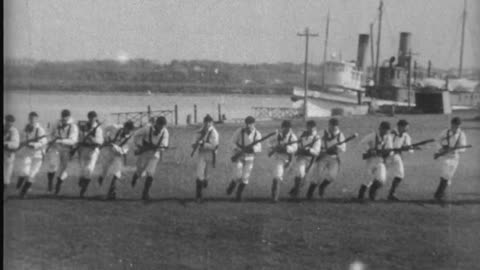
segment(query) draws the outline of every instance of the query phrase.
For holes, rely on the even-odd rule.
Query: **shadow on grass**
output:
[[[376,201],[365,200],[361,201],[355,198],[339,198],[317,199],[308,200],[303,198],[297,199],[284,198],[275,204],[289,203],[294,204],[362,204],[366,205],[375,204],[406,204],[429,205],[480,205],[480,198],[470,199],[448,200],[441,202],[431,199],[412,199],[396,201],[391,201],[383,199],[375,200]],[[31,195],[24,198],[21,198],[17,196],[10,196],[7,200],[34,200],[52,200],[93,201],[106,203],[127,202],[141,202],[146,204],[150,204],[166,202],[177,202],[180,204],[185,206],[190,203],[197,204],[197,202],[194,198],[166,197],[160,198],[152,198],[148,201],[144,201],[139,198],[118,198],[114,200],[107,200],[105,196],[100,195],[81,198],[77,196],[59,195],[58,196],[46,194],[44,195]],[[201,203],[198,204],[219,203],[233,203],[237,204],[242,203],[259,203],[274,204],[269,197],[250,197],[244,198],[241,202],[237,202],[233,197],[208,197],[203,199]]]

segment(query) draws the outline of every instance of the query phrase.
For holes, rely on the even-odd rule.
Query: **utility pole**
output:
[[[304,72],[304,116],[305,122],[307,119],[307,100],[308,80],[307,74],[308,72],[308,58],[309,38],[312,37],[317,37],[320,35],[317,33],[310,33],[310,31],[308,27],[306,27],[303,33],[297,33],[297,36],[304,37],[306,42],[305,45],[305,51]]]
[[[464,1],[464,8],[462,18],[462,30],[461,39],[460,56],[459,65],[458,76],[459,78],[462,76],[463,60],[464,46],[465,30],[465,26],[467,13],[466,8],[467,1],[465,0]]]
[[[377,89],[379,81],[379,74],[378,70],[379,64],[380,51],[381,31],[382,22],[383,6],[383,0],[380,0],[379,11],[379,21],[378,25],[377,42],[377,47],[375,63],[375,89]]]
[[[328,40],[329,28],[330,14],[328,10],[327,19],[326,28],[324,46],[323,58],[322,73],[322,87],[325,88],[325,82],[326,66]]]
[[[371,51],[370,56],[371,54],[371,70],[373,73],[373,79],[375,82],[375,72],[374,68],[375,62],[374,48],[374,44],[373,39],[374,41],[373,30],[373,23],[371,23],[370,26],[370,35],[371,39],[370,46]]]
[[[408,95],[408,107],[410,110],[411,104],[411,69],[411,65],[412,55],[411,51],[408,52],[407,61],[407,66],[408,64],[407,71],[407,83]]]

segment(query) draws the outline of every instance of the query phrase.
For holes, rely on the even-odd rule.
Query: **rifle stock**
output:
[[[270,133],[264,137],[260,139],[255,141],[244,147],[238,152],[234,154],[231,158],[232,163],[233,162],[236,162],[244,153],[245,155],[245,149],[248,148],[252,147],[257,144],[268,139],[269,138],[277,134],[276,132],[271,132],[273,133]]]

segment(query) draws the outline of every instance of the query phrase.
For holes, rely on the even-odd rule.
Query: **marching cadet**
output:
[[[404,178],[404,166],[401,154],[400,152],[394,152],[387,160],[387,164],[388,170],[393,177],[392,185],[391,186],[388,197],[388,200],[396,201],[400,200],[395,196],[396,189],[400,183]],[[392,130],[392,136],[393,148],[397,149],[410,146],[412,144],[410,135],[408,133],[409,124],[406,120],[402,119],[397,122],[397,130]],[[413,153],[413,149],[409,149],[408,152]]]
[[[272,182],[271,193],[271,197],[273,202],[277,202],[279,200],[280,188],[280,184],[283,180],[284,173],[284,169],[288,167],[292,161],[293,156],[297,150],[297,139],[296,135],[292,131],[291,126],[291,122],[285,119],[281,124],[281,129],[277,133],[270,141],[270,145],[273,150],[268,154],[273,153],[274,160],[274,164],[273,173],[274,177]]]
[[[39,171],[42,164],[44,152],[44,148],[47,143],[46,132],[41,126],[38,121],[38,114],[35,112],[31,112],[28,117],[28,123],[25,128],[23,136],[26,140],[20,145],[25,147],[22,167],[16,188],[21,188],[20,197],[24,197],[35,180],[35,177]]]
[[[339,153],[346,151],[346,143],[335,145],[344,141],[346,141],[344,135],[339,128],[339,121],[336,117],[329,120],[328,128],[324,130],[321,139],[321,146],[320,155],[324,155],[316,162],[316,167],[318,176],[317,180],[318,182],[312,181],[306,195],[307,199],[311,199],[317,186],[319,187],[318,194],[322,198],[326,187],[337,178],[340,166],[340,160]],[[320,182],[323,179],[321,183]]]
[[[103,132],[98,121],[98,117],[96,111],[91,111],[87,113],[88,121],[85,125],[80,131],[79,145],[78,146],[80,170],[81,170],[78,184],[80,188],[80,197],[83,198],[86,191],[89,185],[100,151],[100,147],[103,143],[104,139],[103,136]]]
[[[132,121],[126,121],[123,126],[119,125],[113,125],[106,127],[104,131],[105,135],[104,142],[104,154],[105,154],[103,162],[102,173],[98,180],[99,185],[101,186],[110,169],[113,176],[107,195],[107,199],[112,200],[116,198],[115,188],[117,180],[121,178],[123,164],[129,149],[129,142],[133,135],[134,125]]]
[[[321,139],[317,133],[316,124],[314,120],[309,120],[306,124],[306,131],[303,132],[300,137],[300,142],[299,142],[296,160],[296,176],[294,180],[294,185],[289,193],[292,198],[297,198],[301,187],[304,182],[306,177],[309,170],[313,164],[315,158],[320,153],[321,145]]]
[[[3,128],[4,136],[4,196],[4,200],[6,199],[7,189],[10,183],[14,167],[15,153],[16,150],[19,146],[20,142],[19,133],[17,129],[13,126],[15,119],[13,115],[6,115],[5,119],[5,123]]]
[[[368,184],[362,184],[359,190],[358,199],[363,200],[365,193],[368,188],[370,200],[375,200],[378,189],[381,188],[386,181],[387,174],[386,176],[385,158],[391,155],[391,150],[393,146],[391,134],[389,133],[390,129],[390,123],[385,121],[380,123],[378,132],[373,132],[364,137],[360,144],[367,146],[367,153],[363,155],[366,162],[368,174],[374,179],[369,181]]]
[[[439,151],[434,158],[439,158],[440,172],[440,181],[434,196],[435,200],[442,201],[444,198],[446,189],[451,183],[459,162],[459,153],[464,152],[467,147],[467,139],[465,133],[460,129],[461,121],[459,117],[454,117],[451,121],[451,125],[449,129],[443,130],[438,137],[437,140]]]
[[[70,159],[70,152],[78,140],[78,128],[71,116],[71,112],[67,109],[61,111],[61,118],[55,127],[51,130],[51,140],[48,144],[46,152],[47,152],[49,166],[47,175],[48,181],[48,191],[52,191],[55,174],[57,174],[57,181],[55,187],[55,195],[59,194],[63,182],[68,176],[67,170],[68,162]]]
[[[226,194],[230,196],[237,186],[238,185],[236,192],[236,201],[242,201],[242,193],[249,182],[254,163],[255,153],[259,153],[262,151],[262,147],[261,143],[252,144],[262,139],[262,135],[255,127],[255,120],[251,115],[245,118],[245,127],[239,129],[234,133],[232,138],[233,150],[236,155],[240,155],[237,159],[233,160],[234,164],[234,168],[233,179],[227,188]]]
[[[135,187],[137,179],[146,175],[146,178],[142,195],[142,199],[146,201],[150,200],[149,191],[153,182],[153,177],[162,152],[168,148],[169,140],[169,133],[166,127],[167,123],[166,118],[161,116],[156,119],[154,124],[139,130],[134,136],[134,142],[137,148],[136,155],[139,155],[137,163],[137,169],[132,178],[132,187]]]
[[[198,148],[198,152],[197,175],[196,182],[196,199],[201,202],[202,196],[202,190],[207,187],[208,183],[208,164],[210,163],[214,168],[216,160],[216,151],[218,147],[219,143],[219,135],[213,124],[213,118],[207,114],[204,118],[203,122],[203,126],[201,130],[196,133],[192,146],[194,148],[192,156]]]

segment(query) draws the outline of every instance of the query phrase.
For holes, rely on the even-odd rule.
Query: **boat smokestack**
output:
[[[359,37],[357,55],[357,59],[356,64],[358,69],[360,70],[364,70],[366,59],[366,55],[369,43],[369,34],[360,34]]]
[[[408,59],[409,55],[408,55],[411,49],[411,33],[409,32],[401,32],[400,35],[399,49],[398,56],[398,66],[399,66],[407,68],[408,64]]]

